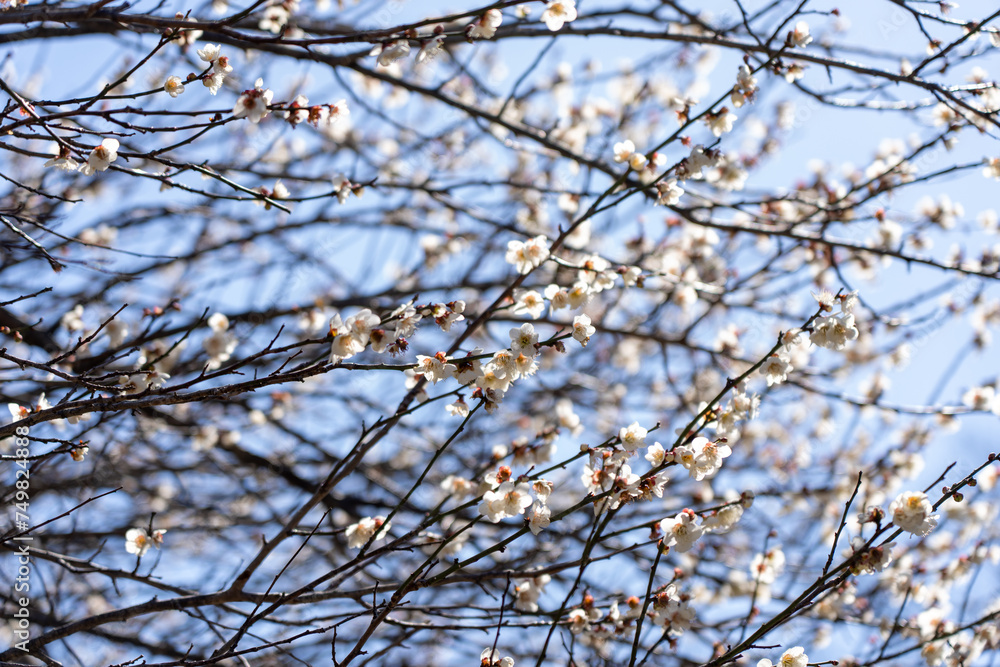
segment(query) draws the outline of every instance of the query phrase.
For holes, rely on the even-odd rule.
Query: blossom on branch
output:
[[[365,517],[358,522],[347,527],[344,534],[347,538],[349,548],[358,549],[362,547],[372,539],[383,539],[387,536],[392,524],[386,522],[386,516],[377,516],[375,517]]]
[[[492,39],[502,22],[503,17],[500,10],[495,8],[489,10],[481,17],[466,28],[466,34],[469,39]]]
[[[162,546],[164,539],[164,535],[167,531],[163,529],[154,530],[151,536],[145,528],[132,528],[127,531],[125,538],[126,542],[125,546],[127,553],[134,554],[141,558],[148,550],[152,545],[158,549]]]
[[[247,117],[249,121],[255,124],[268,115],[268,107],[273,97],[273,91],[263,88],[263,78],[258,78],[255,83],[255,87],[244,91],[237,100],[232,112],[235,118]]]
[[[911,492],[901,493],[889,506],[888,513],[894,525],[905,531],[918,536],[927,536],[937,525],[939,516],[932,514],[933,508],[926,494],[922,492]]]
[[[575,0],[554,0],[548,2],[546,7],[541,16],[541,21],[545,23],[548,29],[553,32],[558,31],[567,23],[576,20],[577,16],[577,10],[575,4]]]
[[[90,154],[86,163],[80,166],[79,170],[85,175],[91,175],[97,172],[102,172],[107,170],[110,165],[116,161],[118,156],[117,151],[120,145],[117,139],[111,138],[102,140],[101,145],[95,148]]]

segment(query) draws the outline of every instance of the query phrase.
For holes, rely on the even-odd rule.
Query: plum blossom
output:
[[[201,60],[209,63],[213,63],[219,57],[221,49],[221,45],[206,44],[205,47],[196,51],[197,54]]]
[[[577,11],[575,5],[575,0],[556,0],[548,2],[546,8],[541,15],[541,19],[546,25],[549,30],[554,32],[560,30],[564,24],[576,20],[577,16]]]
[[[787,83],[792,83],[804,77],[805,68],[802,63],[796,62],[791,62],[786,65],[783,75]]]
[[[482,348],[475,348],[463,358],[452,359],[452,363],[456,364],[456,378],[459,383],[464,386],[474,383],[477,379],[483,375],[483,371],[480,360],[474,357],[483,353]]]
[[[872,547],[863,551],[855,560],[851,568],[852,573],[856,575],[861,574],[874,574],[883,571],[886,566],[893,561],[891,550],[895,543],[888,543],[876,547]]]
[[[761,367],[760,372],[765,376],[768,386],[779,384],[787,380],[787,375],[793,368],[788,359],[781,354],[771,354]]]
[[[794,47],[804,47],[812,42],[812,37],[810,34],[810,29],[808,23],[804,21],[798,21],[795,26],[794,30],[789,33],[787,42]]]
[[[690,629],[692,620],[695,616],[695,612],[688,602],[689,596],[679,592],[676,584],[671,583],[661,592],[656,595],[651,606],[652,621],[658,626],[663,628],[668,637],[674,638],[682,635],[685,630]]]
[[[266,7],[258,24],[259,30],[265,30],[274,34],[279,34],[284,26],[287,25],[290,17],[290,11],[282,4],[274,4]]]
[[[637,266],[632,266],[627,268],[623,271],[619,269],[622,279],[624,285],[628,287],[638,284],[641,286],[642,280],[642,269]]]
[[[617,163],[628,162],[635,150],[635,144],[630,140],[624,140],[613,145],[614,161]]]
[[[572,400],[567,399],[560,399],[555,406],[555,417],[560,427],[569,429],[570,433],[575,436],[582,432],[583,428],[580,417],[574,412]]]
[[[410,46],[407,39],[400,39],[383,45],[378,45],[373,49],[372,54],[377,56],[377,64],[383,67],[387,67],[399,60],[407,57],[410,51]]]
[[[551,519],[551,511],[546,505],[539,502],[532,507],[532,512],[529,518],[529,528],[533,535],[538,535],[544,529],[550,525]]]
[[[714,476],[721,469],[724,459],[731,455],[732,449],[727,445],[721,442],[714,442],[706,438],[698,436],[688,445],[678,446],[669,453],[670,459],[680,464],[688,470],[690,476],[698,481]]]
[[[985,177],[1000,180],[1000,157],[996,158],[988,158],[986,161],[986,165],[982,172]]]
[[[71,156],[68,146],[60,145],[58,154],[45,162],[43,166],[48,167],[53,166],[58,169],[66,171],[77,171],[80,165]]]
[[[585,348],[591,337],[596,331],[596,327],[591,324],[591,319],[585,313],[575,317],[573,321],[573,330],[572,335],[573,339],[579,342]]]
[[[718,160],[718,153],[710,150],[708,152],[701,144],[693,147],[688,157],[682,162],[683,166],[680,175],[686,178],[698,178],[703,176],[703,169],[715,166]]]
[[[766,658],[758,661],[757,667],[806,667],[808,663],[808,657],[804,652],[803,647],[793,647],[782,654],[777,664]]]
[[[481,654],[481,667],[513,667],[515,661],[509,656],[501,658],[499,653],[496,649],[490,648],[485,648]]]
[[[208,369],[212,370],[218,368],[230,358],[237,345],[237,338],[229,330],[229,322],[227,317],[220,313],[215,313],[208,320],[208,325],[212,332],[204,341],[203,346],[209,357]]]
[[[508,263],[513,264],[519,274],[527,274],[542,264],[549,257],[549,250],[547,240],[543,234],[523,242],[516,240],[509,241],[505,258]]]
[[[345,534],[348,540],[348,547],[358,549],[364,546],[370,540],[374,537],[376,540],[385,538],[388,532],[391,527],[391,523],[386,523],[386,517],[381,515],[374,517],[367,517],[363,518],[358,522],[347,527]]]
[[[630,426],[621,428],[618,435],[622,445],[627,452],[633,452],[644,446],[645,438],[648,433],[647,429],[640,426],[638,422],[633,422]]]
[[[528,314],[532,319],[536,319],[542,315],[545,307],[545,301],[541,294],[534,290],[520,290],[515,292],[515,303],[511,310],[512,314]]]
[[[734,123],[738,117],[729,111],[727,107],[723,107],[718,113],[712,114],[706,114],[704,121],[715,137],[719,137],[723,134],[731,131]]]
[[[184,92],[185,87],[180,77],[174,75],[167,77],[167,78],[164,84],[164,89],[171,97],[175,98]]]
[[[680,553],[684,553],[690,550],[703,533],[703,527],[697,522],[701,519],[691,509],[684,509],[675,517],[663,519],[660,523],[660,529],[665,533],[664,544],[674,548]]]
[[[570,304],[569,292],[559,286],[554,284],[550,284],[545,289],[543,293],[545,298],[549,300],[550,310],[553,311],[568,307]]]
[[[760,584],[768,585],[774,583],[779,575],[783,572],[786,560],[784,553],[780,548],[774,547],[763,553],[757,554],[752,560],[750,566],[750,573],[753,580]]]
[[[517,377],[516,358],[508,349],[497,352],[482,370],[482,374],[475,380],[475,385],[483,389],[491,389],[503,392],[507,390],[510,384]]]
[[[848,342],[856,340],[860,334],[856,326],[854,315],[850,313],[841,313],[836,315],[818,317],[813,324],[813,330],[810,336],[811,342],[818,346],[837,351],[844,349]]]
[[[736,86],[738,90],[746,94],[753,94],[757,88],[757,80],[748,64],[739,65],[737,76],[737,82]]]
[[[221,87],[225,79],[225,74],[220,72],[213,71],[212,73],[205,76],[202,80],[203,85],[209,89],[210,94],[216,95]]]
[[[724,190],[731,191],[737,191],[742,190],[748,177],[749,173],[742,166],[740,157],[735,154],[727,154],[719,159],[716,165],[716,169],[709,172],[706,178],[709,182]]]
[[[475,487],[472,481],[468,479],[454,475],[448,475],[440,484],[440,488],[446,493],[455,497],[456,500],[461,500],[466,497],[474,494]]]
[[[289,104],[289,109],[283,113],[284,118],[294,127],[301,123],[309,120],[311,113],[309,106],[309,101],[307,97],[300,94],[295,97]]]
[[[128,334],[128,324],[119,319],[114,319],[105,326],[104,331],[107,335],[109,339],[109,347],[118,347],[123,343]]]
[[[448,361],[444,354],[440,352],[432,356],[417,355],[417,364],[416,371],[424,376],[427,381],[434,384],[446,378],[454,377],[456,370],[456,366]]]
[[[522,354],[532,358],[538,354],[538,350],[536,346],[539,337],[532,324],[528,323],[524,323],[518,328],[513,328],[509,330],[511,341],[510,349],[515,355]]]
[[[120,145],[117,139],[111,138],[105,138],[90,154],[86,163],[80,166],[79,171],[88,176],[96,172],[102,172],[107,170],[110,165],[116,161],[118,156],[117,151]]]
[[[341,174],[335,176],[331,179],[334,194],[336,195],[340,204],[345,204],[349,196],[354,191],[353,186],[347,177]]]
[[[330,334],[334,337],[331,346],[331,352],[330,363],[335,363],[353,356],[362,352],[370,341],[372,330],[381,323],[380,318],[372,313],[369,309],[363,309],[343,322],[337,313],[331,318],[330,327]]]
[[[502,22],[503,17],[500,10],[495,8],[489,10],[481,17],[467,27],[466,32],[469,39],[492,39]]]
[[[167,531],[162,529],[156,530],[150,536],[145,528],[132,528],[127,531],[125,538],[126,542],[125,546],[127,553],[134,554],[141,558],[152,545],[159,549],[163,543],[163,536]]]
[[[273,97],[273,91],[263,88],[263,78],[258,78],[255,83],[255,87],[244,91],[237,100],[232,112],[235,118],[247,117],[249,121],[255,124],[268,115],[268,107]]]
[[[704,520],[703,527],[704,531],[708,533],[721,534],[728,532],[737,524],[742,517],[744,510],[743,505],[737,502],[725,506],[715,511]],[[730,497],[728,493],[726,498]]]
[[[60,320],[60,326],[69,332],[82,331],[85,327],[83,320],[84,306],[78,303],[74,308],[64,314]]]
[[[528,579],[518,580],[515,585],[515,608],[521,611],[530,613],[534,613],[538,611],[538,601],[546,586],[551,580],[551,576],[547,574],[542,575]]]
[[[446,406],[446,410],[450,415],[462,418],[464,418],[468,416],[470,412],[469,406],[461,396],[456,401]]]
[[[183,47],[191,46],[203,36],[203,30],[193,30],[175,29],[173,34],[177,40],[177,43]],[[192,16],[186,16],[178,11],[175,15],[175,19],[179,20],[183,20],[196,23],[198,19]]]
[[[216,95],[221,86],[225,80],[227,75],[233,71],[233,67],[229,63],[229,57],[220,54],[218,46],[209,45],[198,53],[205,60],[211,63],[213,69],[202,78],[203,85],[209,89],[210,94]]]
[[[888,510],[893,522],[898,528],[915,535],[926,536],[937,526],[938,516],[932,514],[933,508],[926,494],[922,492],[910,492],[901,493],[890,505]]]
[[[524,514],[526,509],[530,507],[533,501],[530,494],[530,486],[526,483],[507,481],[499,485],[497,489],[486,492],[478,509],[480,513],[488,518],[491,522],[496,523],[505,518]]]
[[[677,179],[671,178],[659,182],[655,185],[657,196],[654,205],[671,206],[675,205],[679,202],[685,191],[677,185]]]
[[[696,454],[694,460],[694,466],[689,470],[689,474],[697,481],[712,477],[721,469],[724,459],[731,455],[732,449],[724,443],[711,441],[706,438],[697,438],[693,443]]]
[[[629,164],[630,168],[636,171],[642,171],[646,167],[648,160],[646,156],[637,152],[631,155],[629,159]]]
[[[647,448],[647,452],[644,457],[651,465],[654,469],[660,466],[664,463],[666,456],[666,451],[660,442],[655,442]]]
[[[444,40],[444,35],[438,35],[423,43],[423,44],[418,52],[415,60],[418,65],[433,59],[439,54],[442,48]]]
[[[233,70],[228,57],[220,54],[212,63],[213,72],[222,75],[230,74]]]
[[[804,653],[804,649],[801,647],[793,647],[783,653],[779,661],[779,667],[805,667],[808,663],[808,656]]]
[[[995,389],[991,386],[985,386],[981,387],[974,387],[970,389],[963,395],[962,400],[963,404],[975,410],[986,411],[992,410],[996,403],[997,398],[995,394]]]
[[[162,387],[166,380],[170,378],[169,374],[153,370],[149,370],[126,375],[121,375],[118,379],[119,390],[126,394],[140,394],[148,390],[156,390]]]

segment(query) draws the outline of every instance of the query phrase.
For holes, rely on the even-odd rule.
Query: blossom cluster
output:
[[[855,292],[835,296],[829,292],[825,291],[815,296],[819,303],[822,314],[816,317],[807,338],[801,330],[791,330],[784,335],[781,347],[766,359],[760,369],[769,386],[786,382],[789,373],[797,367],[802,369],[808,362],[812,345],[836,351],[844,350],[848,343],[858,339],[859,333],[853,311],[858,299]],[[832,313],[835,303],[839,303],[840,313]]]

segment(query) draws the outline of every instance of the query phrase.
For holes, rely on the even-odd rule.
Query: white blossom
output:
[[[209,357],[208,370],[214,370],[230,359],[237,346],[238,342],[235,336],[228,331],[229,322],[225,315],[216,312],[208,320],[208,325],[212,332],[203,342],[203,346]]]
[[[117,139],[111,138],[102,139],[102,143],[91,152],[86,163],[80,166],[79,169],[84,175],[91,175],[96,172],[102,172],[107,170],[110,165],[116,161],[118,156],[117,151],[120,145]]]
[[[556,0],[547,2],[546,8],[541,15],[541,19],[546,25],[549,30],[554,32],[560,30],[564,24],[576,20],[577,16],[577,11],[575,5],[575,0]]]
[[[513,328],[509,330],[509,334],[511,341],[510,350],[516,355],[523,354],[532,358],[538,354],[538,350],[536,346],[539,337],[532,324],[528,323],[524,323],[518,328]]]
[[[614,161],[617,163],[627,162],[635,151],[635,144],[630,140],[624,140],[613,145]]]
[[[933,508],[926,494],[922,492],[903,492],[889,506],[888,513],[893,523],[899,528],[907,532],[921,536],[926,536],[936,527],[939,516],[932,514]]]
[[[660,529],[665,533],[664,544],[673,548],[680,553],[684,553],[690,550],[703,533],[703,528],[699,523],[700,517],[689,509],[685,509],[674,517],[665,519],[660,522]]]
[[[378,50],[377,54],[377,64],[383,67],[387,67],[395,62],[408,56],[410,50],[410,46],[407,39],[400,39],[381,46]]]
[[[633,452],[644,446],[645,438],[648,433],[647,429],[640,426],[638,422],[633,422],[630,426],[621,428],[618,435],[622,445],[626,451]]]
[[[467,36],[471,39],[491,39],[495,34],[502,22],[502,14],[499,10],[494,8],[489,10],[481,17],[467,27]]]
[[[255,124],[268,115],[268,107],[273,97],[273,91],[263,88],[263,80],[258,78],[253,89],[245,90],[240,96],[234,106],[232,113],[235,118],[247,117],[249,121]]]
[[[358,549],[362,547],[372,539],[382,539],[386,537],[391,526],[391,523],[386,523],[386,516],[364,517],[357,523],[348,526],[345,532],[348,542],[348,547]]]
[[[526,509],[531,506],[533,501],[530,494],[530,486],[525,483],[517,483],[509,481],[502,483],[497,489],[486,492],[479,507],[479,512],[492,522],[497,523],[505,518],[524,514]]]
[[[153,531],[151,536],[145,528],[132,528],[127,531],[125,538],[126,542],[125,546],[127,553],[134,554],[141,558],[147,552],[151,545],[159,549],[163,543],[163,536],[167,531],[162,529]]]
[[[416,371],[424,376],[427,381],[434,384],[440,381],[454,376],[457,369],[455,365],[448,362],[443,353],[439,353],[433,356],[416,355],[417,362]]]
[[[512,240],[508,242],[506,257],[507,262],[514,265],[519,274],[527,274],[542,264],[549,257],[549,248],[546,236],[540,235],[526,241]]]
[[[818,317],[814,322],[810,339],[813,344],[833,350],[843,350],[850,341],[858,340],[859,332],[855,324],[854,314],[842,313],[835,315]]]
[[[677,185],[677,179],[672,178],[658,182],[655,187],[657,192],[657,197],[654,205],[671,206],[678,204],[685,191]]]
[[[991,178],[995,180],[1000,180],[1000,158],[988,158],[986,161],[986,165],[982,171],[983,175],[988,178]]]
[[[591,324],[591,319],[585,313],[575,317],[573,321],[573,328],[572,335],[573,339],[579,342],[585,348],[591,337],[596,331],[596,327]]]
[[[168,76],[164,84],[164,89],[171,97],[175,98],[184,92],[185,87],[180,77],[176,76]]]
[[[765,376],[768,386],[779,384],[787,380],[787,375],[793,368],[788,359],[779,354],[773,354],[768,357],[760,368],[760,372]]]
[[[809,25],[804,21],[798,21],[795,26],[794,30],[789,33],[788,40],[789,44],[794,47],[803,47],[812,42]]]

